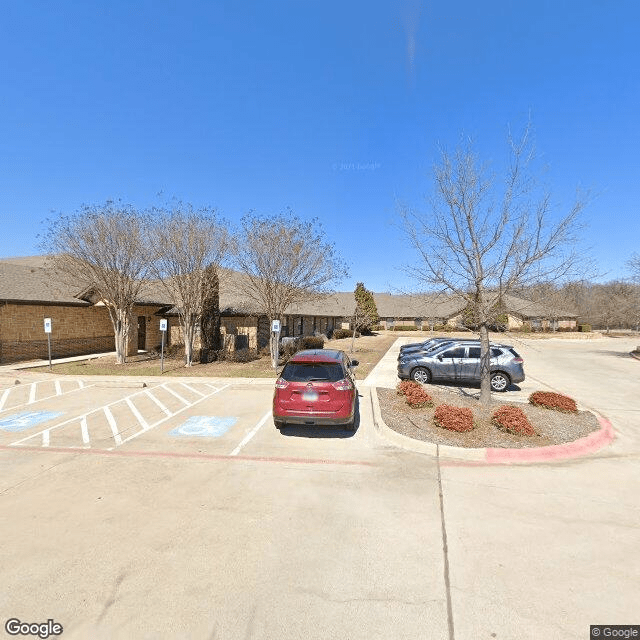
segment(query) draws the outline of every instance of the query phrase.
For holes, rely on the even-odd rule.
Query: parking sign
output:
[[[161,319],[160,322],[160,330],[162,331],[166,331],[167,329],[167,320],[165,319]]]
[[[52,323],[51,318],[45,318],[44,321],[44,332],[50,334],[52,331]]]
[[[279,332],[280,330],[280,321],[278,320],[272,320],[272,324],[271,328],[272,332]]]

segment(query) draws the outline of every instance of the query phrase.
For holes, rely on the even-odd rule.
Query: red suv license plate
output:
[[[307,391],[302,394],[302,399],[306,401],[317,401],[319,397],[317,392],[313,391]]]

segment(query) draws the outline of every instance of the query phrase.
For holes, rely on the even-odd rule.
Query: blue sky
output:
[[[585,239],[606,279],[624,276],[624,261],[638,248],[640,187],[639,3],[635,0],[536,1],[362,2],[191,2],[187,1],[25,2],[4,3],[0,34],[0,256],[36,254],[41,223],[52,210],[72,212],[81,205],[118,197],[141,207],[159,202],[157,194],[215,207],[232,222],[251,209],[266,214],[290,207],[303,218],[317,217],[349,263],[351,274],[338,288],[348,291],[361,279],[369,289],[412,288],[400,266],[414,260],[395,222],[399,200],[420,208],[431,187],[430,172],[441,144],[453,148],[463,132],[473,137],[480,155],[499,166],[505,159],[507,126],[521,127],[532,114],[538,152],[549,168],[547,178],[560,213],[570,205],[576,186],[588,187],[598,195],[587,208]]]

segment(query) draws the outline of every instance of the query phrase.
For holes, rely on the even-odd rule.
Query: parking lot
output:
[[[339,428],[275,428],[271,419],[272,380],[193,378],[158,380],[67,378],[21,372],[0,377],[0,448],[3,544],[0,548],[3,616],[33,622],[51,618],[65,626],[63,637],[156,638],[587,638],[589,623],[636,623],[640,515],[636,492],[640,481],[638,417],[639,363],[623,355],[632,342],[599,340],[586,344],[560,340],[522,342],[528,385],[565,392],[613,420],[618,438],[608,449],[588,458],[525,466],[474,466],[394,448],[379,436],[373,425],[368,386],[360,382],[358,429],[353,434]]]

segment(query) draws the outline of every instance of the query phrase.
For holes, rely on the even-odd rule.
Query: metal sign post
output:
[[[51,351],[51,339],[52,323],[51,318],[44,318],[44,330],[47,335],[48,343],[48,350],[49,368],[50,372],[52,370]]]
[[[279,357],[279,340],[281,328],[280,320],[272,320],[271,327],[271,332],[272,340],[274,345],[273,350],[273,360],[272,364],[274,369],[277,369]]]
[[[163,355],[164,351],[165,337],[167,329],[167,324],[168,324],[166,319],[160,319],[160,330],[162,334],[161,341],[161,374],[163,374]]]

